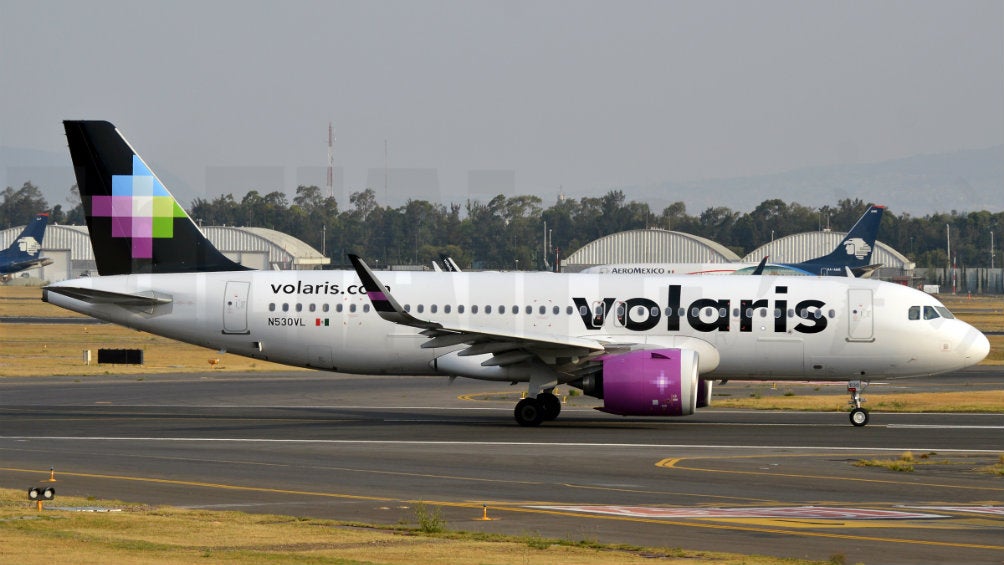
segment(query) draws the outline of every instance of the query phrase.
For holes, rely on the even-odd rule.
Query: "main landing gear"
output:
[[[850,403],[853,407],[849,415],[850,420],[853,425],[857,427],[863,427],[869,422],[869,412],[861,406],[864,400],[860,397],[860,392],[866,387],[868,383],[863,381],[849,381],[847,389],[851,395],[851,399]]]
[[[561,409],[561,403],[557,396],[549,391],[540,393],[535,397],[528,397],[521,400],[517,403],[514,412],[515,419],[521,426],[532,427],[538,426],[544,421],[548,421],[556,419],[560,413]]]

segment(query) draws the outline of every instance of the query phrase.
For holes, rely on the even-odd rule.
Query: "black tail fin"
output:
[[[39,257],[42,243],[49,218],[48,213],[39,213],[32,220],[17,237],[8,248],[0,250],[0,275],[5,277],[26,269],[36,266],[43,266],[47,264],[51,264],[51,260]]]
[[[814,274],[834,274],[840,276],[845,276],[845,267],[858,268],[869,265],[874,248],[882,216],[886,206],[871,205],[832,252],[824,256],[793,265]]]
[[[245,270],[242,266],[228,259],[211,244],[160,181],[112,124],[105,121],[63,121],[98,269],[99,275]]]

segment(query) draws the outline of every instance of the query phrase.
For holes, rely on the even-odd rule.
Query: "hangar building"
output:
[[[741,259],[733,252],[724,246],[705,238],[681,232],[658,229],[641,229],[621,232],[602,237],[585,245],[561,261],[564,272],[577,272],[591,266],[615,263],[702,262],[737,262]]]
[[[202,228],[204,233],[216,247],[228,257],[250,268],[268,270],[315,269],[329,264],[330,260],[305,242],[282,232],[264,228],[243,228],[220,226]],[[96,266],[86,226],[50,224],[45,231],[41,255],[53,259],[53,263],[45,267],[30,269],[14,276],[27,276],[55,282],[96,272]],[[25,227],[19,226],[0,231],[0,249],[9,246]]]
[[[762,246],[741,258],[724,246],[704,238],[685,233],[658,229],[646,229],[621,232],[603,237],[587,244],[561,262],[564,272],[577,272],[592,266],[619,263],[692,263],[737,262],[758,263],[764,255],[769,255],[770,263],[787,263],[798,262],[828,254],[835,249],[847,232],[825,231],[806,232],[783,237]],[[877,240],[871,263],[879,263],[884,266],[873,276],[886,280],[908,280],[913,274],[915,264],[893,248]]]

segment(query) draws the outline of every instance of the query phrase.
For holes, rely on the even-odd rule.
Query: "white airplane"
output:
[[[147,332],[240,355],[297,366],[357,374],[438,375],[528,384],[528,396],[515,406],[518,424],[532,427],[557,417],[562,406],[552,390],[564,383],[603,400],[602,411],[631,416],[685,416],[710,403],[712,379],[817,380],[851,381],[853,425],[866,425],[869,415],[861,406],[861,381],[951,372],[980,362],[990,351],[986,337],[927,294],[895,284],[846,277],[720,276],[660,276],[623,278],[600,275],[510,272],[373,272],[359,257],[350,256],[355,271],[254,271],[241,268],[215,249],[115,128],[107,122],[66,121],[65,126],[100,276],[59,282],[44,288],[43,300],[74,311]]]

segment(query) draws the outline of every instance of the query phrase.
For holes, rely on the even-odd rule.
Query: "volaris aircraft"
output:
[[[769,263],[761,270],[765,273],[783,275],[816,275],[869,277],[882,265],[870,263],[885,206],[871,205],[830,254],[797,263]],[[757,265],[753,263],[723,262],[719,263],[631,263],[600,265],[583,269],[582,273],[620,274],[625,275],[705,274],[750,274],[756,271]]]
[[[47,213],[41,213],[36,215],[7,249],[0,251],[0,278],[5,281],[18,272],[31,268],[45,266],[52,263],[51,259],[44,257],[40,257],[41,246],[49,217]]]
[[[562,405],[552,391],[564,383],[603,400],[602,411],[630,416],[685,416],[710,403],[712,379],[817,380],[850,381],[854,425],[866,425],[869,415],[861,406],[861,381],[943,373],[979,363],[990,351],[987,338],[927,294],[895,284],[849,277],[761,276],[657,276],[629,277],[531,272],[373,272],[360,257],[350,256],[354,271],[257,271],[244,269],[214,248],[158,179],[111,123],[96,121],[66,121],[65,127],[100,276],[64,281],[45,287],[43,300],[94,317],[166,337],[263,360],[344,373],[454,376],[526,384],[528,395],[514,407],[518,424],[533,427],[558,416]]]

